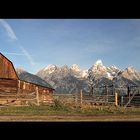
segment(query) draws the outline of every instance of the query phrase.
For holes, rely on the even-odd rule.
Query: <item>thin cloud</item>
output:
[[[23,55],[24,57],[25,54],[16,53],[4,52],[2,53],[12,55],[17,55],[22,56]]]
[[[17,40],[17,38],[12,28],[11,27],[5,20],[1,19],[0,18],[0,22],[5,29],[9,37],[13,40]]]
[[[13,41],[18,41],[18,39],[15,33],[12,28],[5,20],[1,19],[0,18],[0,22],[2,26],[3,26],[6,31],[6,32],[10,39],[15,40]],[[32,57],[31,56],[25,48],[19,44],[19,47],[23,53],[23,56],[24,54],[29,61],[31,65],[35,65],[35,62],[34,62]],[[10,54],[17,55],[19,54],[13,53]]]
[[[33,67],[35,64],[35,63],[32,58],[30,54],[25,50],[23,46],[19,45],[19,46],[22,51],[26,56],[30,62],[30,63]]]

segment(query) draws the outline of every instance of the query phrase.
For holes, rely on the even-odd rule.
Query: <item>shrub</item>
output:
[[[56,110],[61,110],[68,111],[70,109],[58,100],[56,99],[54,100],[54,104],[53,108]]]

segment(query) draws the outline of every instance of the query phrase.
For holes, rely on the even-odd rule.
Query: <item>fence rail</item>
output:
[[[134,106],[140,106],[140,87],[130,87],[126,88],[120,87],[122,88],[114,88],[114,94],[109,94],[108,91],[110,90],[111,92],[111,88],[109,89],[108,87],[108,90],[100,90],[103,91],[102,94],[96,94],[95,91],[93,95],[82,94],[82,92],[75,94],[54,94],[54,96],[57,100],[58,99],[63,102],[75,102],[75,104],[90,103],[102,103],[113,104],[117,106],[120,105],[120,106],[124,106],[125,108],[129,105]],[[125,94],[121,94],[122,90]],[[94,89],[97,90],[97,88]],[[99,91],[99,88],[98,89]]]
[[[24,103],[22,102],[26,102],[27,103],[29,101],[34,101],[34,104],[39,105],[39,98],[37,98],[38,96],[38,88],[35,88],[37,89],[33,92],[29,92],[29,90],[27,93],[26,89],[24,90],[18,90],[18,92],[14,93],[10,93],[2,92],[0,95],[0,105],[3,105],[1,106],[5,105],[16,104],[14,105],[20,104],[20,105]]]
[[[95,96],[85,95],[81,93],[79,94],[53,94],[54,98],[60,100],[62,102],[69,103],[67,102],[72,102],[76,104],[92,103],[104,103],[115,104],[115,95],[103,95]]]
[[[140,96],[137,96],[133,97],[133,98],[129,104],[131,106],[140,106]],[[129,97],[123,97],[123,100],[121,104],[123,106],[127,104],[129,100]]]

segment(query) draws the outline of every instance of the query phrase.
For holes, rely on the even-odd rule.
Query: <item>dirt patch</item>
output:
[[[110,121],[108,122],[113,121],[140,121],[140,115],[106,115],[102,116],[100,115],[88,116],[84,115],[86,116],[81,115],[83,116],[77,115],[71,115],[69,116],[0,116],[0,121],[28,121],[26,122],[31,121],[36,121],[34,122],[42,121],[46,122],[47,121],[51,121],[55,122],[64,121],[76,121],[80,122],[89,121]]]

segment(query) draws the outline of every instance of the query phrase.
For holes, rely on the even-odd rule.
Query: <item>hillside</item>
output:
[[[30,73],[29,73],[26,71],[20,68],[16,68],[17,76],[18,74],[19,79],[34,83],[39,85],[44,86],[51,87],[51,88],[53,87],[49,84],[47,82],[36,75],[34,75]]]

